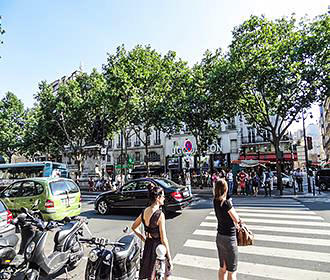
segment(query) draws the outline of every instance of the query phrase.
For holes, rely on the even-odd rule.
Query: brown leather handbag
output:
[[[254,237],[253,233],[249,230],[245,224],[240,224],[238,229],[236,229],[237,242],[238,246],[244,246],[253,245],[254,243]]]

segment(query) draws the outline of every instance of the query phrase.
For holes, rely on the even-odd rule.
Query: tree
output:
[[[65,146],[69,147],[70,153],[78,166],[78,173],[80,174],[82,170],[82,162],[86,152],[84,147],[88,139],[92,139],[93,129],[97,116],[104,120],[104,110],[102,110],[102,97],[106,88],[106,84],[103,75],[99,73],[94,69],[90,75],[83,73],[79,74],[74,80],[67,81],[59,87],[58,91],[54,92],[51,86],[43,81],[39,86],[40,90],[36,96],[37,104],[38,123],[36,133],[42,140],[46,151],[56,146],[59,151],[64,152]]]
[[[229,49],[229,57],[230,65],[229,70],[225,77],[232,89],[227,95],[228,100],[239,98],[240,109],[244,114],[247,120],[260,131],[268,131],[272,135],[270,142],[274,145],[277,161],[277,180],[282,195],[280,155],[280,142],[286,134],[287,130],[303,110],[310,108],[313,103],[321,101],[328,92],[329,79],[328,74],[329,65],[326,60],[329,56],[329,32],[329,15],[324,15],[310,22],[305,19],[298,22],[294,17],[271,20],[264,17],[253,16],[242,24],[234,29],[232,42]],[[223,79],[223,71],[214,76],[214,80]]]
[[[10,163],[14,154],[19,154],[21,150],[22,146],[22,142],[24,133],[24,125],[26,121],[26,116],[24,108],[24,104],[11,92],[7,92],[3,99],[0,102],[0,152],[5,154],[7,157]]]
[[[109,55],[107,63],[103,68],[108,85],[109,91],[114,100],[117,105],[118,121],[123,130],[125,142],[126,143],[129,136],[129,131],[133,130],[144,145],[146,154],[145,160],[147,168],[147,172],[149,175],[148,156],[148,148],[149,144],[148,137],[151,133],[152,127],[161,128],[169,127],[169,111],[173,112],[174,109],[166,111],[165,107],[169,108],[170,101],[173,96],[173,92],[178,92],[173,79],[179,71],[180,66],[185,63],[176,60],[176,56],[174,52],[168,52],[164,57],[149,46],[143,47],[139,45],[127,53],[123,46],[119,47],[115,55]],[[140,132],[146,136],[143,138]]]
[[[186,89],[182,97],[181,105],[177,110],[181,116],[182,123],[186,125],[187,129],[192,133],[196,140],[197,148],[197,157],[207,152],[208,145],[212,143],[218,136],[221,123],[235,114],[235,103],[227,101],[222,95],[224,89],[223,85],[227,85],[222,80],[219,84],[219,79],[217,80],[217,84],[212,83],[213,72],[215,67],[217,67],[219,73],[220,66],[225,64],[225,59],[220,50],[216,50],[213,54],[211,51],[206,51],[202,60],[193,66],[190,77],[187,81]]]

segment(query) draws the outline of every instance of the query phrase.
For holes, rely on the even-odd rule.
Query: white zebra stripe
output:
[[[244,222],[259,223],[271,224],[290,225],[298,225],[311,226],[315,226],[330,227],[330,223],[326,222],[308,221],[301,221],[285,220],[281,220],[279,219],[275,220],[269,219],[249,218],[243,218]],[[214,216],[208,216],[207,215],[206,220],[216,221],[216,217]]]
[[[304,205],[300,204],[292,205],[294,204],[276,204],[258,203],[253,203],[247,202],[249,203],[235,203],[234,206],[242,207],[245,206],[261,206],[273,208],[282,207],[290,207],[288,208],[296,207],[301,208],[308,209],[310,208],[306,208]]]
[[[239,212],[259,213],[261,212],[262,213],[285,214],[302,215],[302,216],[307,215],[305,216],[313,215],[317,215],[316,213],[312,211],[302,210],[301,209],[295,210],[283,210],[277,209],[277,210],[259,209],[252,208],[250,209],[246,209],[237,208],[236,211]],[[214,210],[213,213],[214,215]]]
[[[296,233],[312,234],[317,235],[330,235],[330,230],[316,229],[303,228],[283,227],[264,226],[258,225],[248,225],[248,228],[252,230],[268,231],[273,232],[277,232]],[[202,227],[208,227],[217,228],[218,224],[216,223],[203,222],[199,225]]]
[[[302,269],[293,268],[289,268],[281,266],[268,265],[252,263],[244,262],[238,262],[238,273],[241,274],[267,278],[268,279],[276,279],[280,280],[295,279],[306,279],[311,280],[330,279],[330,272],[320,272]],[[219,270],[219,260],[216,258],[197,256],[182,254],[177,254],[173,260],[174,264],[191,267],[195,267],[204,269]]]
[[[320,262],[330,263],[330,253],[322,253],[310,251],[306,251],[287,249],[269,247],[253,246],[254,247],[248,246],[238,246],[239,253],[243,253],[256,255],[260,255],[270,257],[278,257],[283,258],[283,257],[291,259],[305,260],[307,261],[316,260]],[[201,249],[217,250],[215,241],[205,241],[188,239],[183,246]]]
[[[313,220],[317,220],[322,221],[324,220],[322,217],[318,216],[292,215],[283,214],[280,212],[276,214],[272,214],[266,213],[265,214],[259,213],[249,213],[241,212],[238,214],[242,217],[256,217],[275,218],[283,218],[294,219]]]
[[[262,241],[279,242],[297,244],[311,245],[322,246],[330,246],[330,240],[324,239],[306,238],[298,237],[282,236],[274,235],[258,234],[254,234],[255,241],[256,240]],[[214,230],[195,230],[192,235],[202,235],[215,237],[218,231]]]

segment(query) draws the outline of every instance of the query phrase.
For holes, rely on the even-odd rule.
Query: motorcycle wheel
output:
[[[29,270],[28,270],[26,274],[24,276],[24,280],[38,280],[39,278],[39,271],[35,269],[31,269]]]

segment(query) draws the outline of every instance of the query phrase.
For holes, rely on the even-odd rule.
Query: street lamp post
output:
[[[305,154],[306,166],[307,181],[308,187],[308,192],[310,193],[312,192],[310,179],[309,174],[309,168],[308,151],[306,136],[305,125],[304,110],[302,113],[303,127],[304,145]]]

